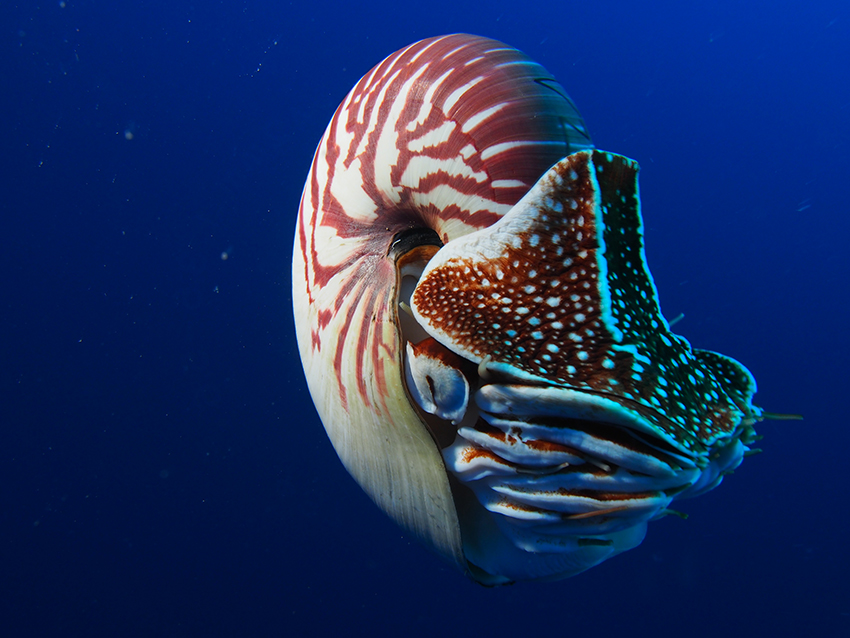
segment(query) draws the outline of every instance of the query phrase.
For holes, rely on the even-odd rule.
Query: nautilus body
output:
[[[744,366],[721,354],[692,348],[663,318],[644,254],[636,162],[594,148],[573,101],[551,75],[519,51],[492,40],[461,34],[423,40],[393,54],[365,75],[340,105],[319,145],[303,193],[294,243],[293,300],[300,354],[313,401],[341,461],[372,499],[401,526],[483,584],[565,578],[641,543],[648,522],[671,513],[671,501],[707,492],[741,462],[763,412],[752,404],[755,382]]]

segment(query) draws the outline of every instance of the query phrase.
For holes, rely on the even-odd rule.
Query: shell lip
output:
[[[406,254],[421,246],[435,246],[440,248],[444,245],[436,231],[430,228],[420,227],[413,227],[401,231],[395,234],[389,245],[387,253],[388,257],[397,261]]]

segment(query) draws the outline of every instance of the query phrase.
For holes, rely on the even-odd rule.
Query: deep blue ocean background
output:
[[[850,252],[850,5],[847,1],[537,2],[526,1],[385,3],[145,0],[130,2],[53,0],[0,4],[0,331],[0,632],[4,636],[498,636],[850,636],[850,517],[848,395]],[[804,422],[763,422],[763,454],[750,458],[714,492],[676,505],[691,517],[653,522],[642,546],[568,581],[487,589],[471,583],[392,524],[347,475],[328,442],[306,390],[293,334],[289,267],[297,205],[315,147],[338,103],[363,74],[392,51],[421,38],[459,31],[494,37],[525,51],[555,74],[579,106],[597,146],[639,160],[648,257],[666,316],[686,315],[675,328],[695,345],[733,355],[752,369],[760,384],[756,402],[770,411],[803,413]]]

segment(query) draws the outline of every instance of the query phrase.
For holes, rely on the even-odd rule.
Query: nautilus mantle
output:
[[[303,192],[294,243],[293,299],[299,349],[310,392],[327,433],[346,468],[381,509],[412,534],[483,584],[568,578],[642,542],[648,522],[672,513],[671,502],[708,491],[741,462],[764,412],[751,404],[756,382],[746,368],[729,357],[692,347],[662,316],[655,287],[645,260],[636,161],[595,149],[573,101],[550,74],[519,51],[493,40],[460,34],[423,40],[391,55],[363,77],[339,106],[317,149]]]

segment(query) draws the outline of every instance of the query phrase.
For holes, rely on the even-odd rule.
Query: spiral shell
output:
[[[711,489],[724,471],[738,465],[761,412],[750,403],[756,386],[747,370],[731,359],[697,350],[671,332],[658,309],[656,291],[644,262],[635,162],[594,150],[580,115],[562,87],[545,70],[518,51],[493,40],[458,34],[420,41],[393,54],[365,75],[339,106],[317,149],[301,200],[293,255],[293,300],[299,350],[313,400],[327,432],[346,468],[375,502],[399,524],[478,581],[486,584],[567,577],[641,542],[647,520],[663,515],[672,498]]]

